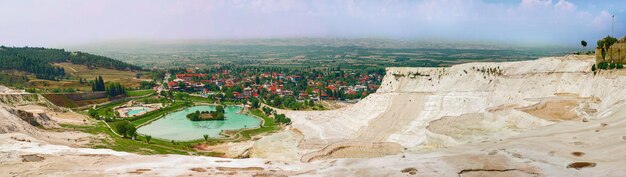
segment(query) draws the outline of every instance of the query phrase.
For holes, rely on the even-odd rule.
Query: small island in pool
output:
[[[222,106],[216,106],[216,111],[199,111],[199,110],[192,113],[186,115],[186,117],[192,121],[200,121],[219,120],[225,120],[225,114],[224,107]]]

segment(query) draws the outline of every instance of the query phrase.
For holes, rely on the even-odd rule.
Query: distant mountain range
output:
[[[67,46],[67,48],[86,50],[91,50],[95,49],[104,50],[119,50],[123,49],[130,50],[142,50],[162,47],[189,48],[207,46],[224,46],[251,45],[274,46],[313,46],[336,47],[341,47],[352,46],[365,48],[398,49],[457,49],[504,50],[504,49],[548,47],[555,48],[572,48],[561,46],[533,46],[517,45],[488,42],[462,41],[430,40],[409,40],[378,38],[283,38],[285,39],[278,38],[274,39],[216,39],[178,40],[123,40],[93,43],[75,46]]]

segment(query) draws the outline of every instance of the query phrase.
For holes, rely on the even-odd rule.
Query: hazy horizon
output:
[[[505,1],[483,0],[426,0],[412,1],[408,0],[388,1],[291,1],[275,0],[271,1],[253,0],[227,1],[114,1],[100,0],[79,1],[67,0],[59,1],[26,0],[24,1],[0,1],[0,15],[9,18],[0,18],[3,27],[0,31],[1,46],[38,46],[51,47],[119,41],[147,40],[156,41],[258,39],[332,38],[347,39],[378,38],[383,39],[426,41],[438,40],[451,42],[458,41],[474,43],[499,43],[515,45],[542,45],[577,46],[581,40],[587,40],[592,47],[596,40],[611,33],[611,16],[615,15],[614,36],[619,37],[626,35],[626,17],[626,4],[607,0],[590,1],[574,0],[515,0]]]

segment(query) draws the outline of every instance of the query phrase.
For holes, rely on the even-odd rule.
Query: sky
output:
[[[370,1],[362,0],[232,0],[228,1],[212,0],[182,0],[178,1],[156,0],[0,0],[0,45],[11,46],[50,46],[82,44],[121,40],[237,39],[278,38],[385,38],[398,39],[494,42],[514,44],[579,45],[581,40],[587,40],[592,45],[601,37],[611,34],[611,18],[614,14],[614,36],[620,37],[626,35],[626,3],[622,0],[374,0]]]

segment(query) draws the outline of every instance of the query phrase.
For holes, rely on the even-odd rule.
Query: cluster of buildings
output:
[[[168,88],[175,90],[197,92],[206,97],[212,95],[220,94],[228,99],[246,99],[258,97],[268,97],[271,95],[277,95],[283,97],[294,97],[301,100],[308,99],[316,100],[323,99],[339,99],[340,95],[350,95],[358,97],[364,96],[375,91],[379,86],[382,79],[382,75],[376,74],[361,74],[357,76],[352,76],[349,74],[343,74],[346,76],[351,76],[356,84],[350,85],[346,82],[338,79],[328,80],[324,80],[322,76],[311,77],[293,74],[289,75],[277,72],[263,72],[258,74],[234,73],[227,71],[221,71],[214,74],[210,74],[186,73],[176,74],[174,79],[168,83]],[[306,87],[298,86],[298,84],[306,84]],[[305,78],[307,81],[300,81]]]
[[[168,88],[173,89],[186,89],[190,88],[194,89],[203,88],[207,82],[203,82],[201,81],[197,82],[191,79],[196,78],[206,77],[208,75],[206,74],[176,74],[176,79],[173,80],[168,83]]]

